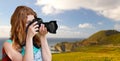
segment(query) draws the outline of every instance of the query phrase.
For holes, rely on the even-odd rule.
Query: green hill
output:
[[[115,30],[103,30],[98,32],[97,32],[92,35],[88,38],[81,41],[76,42],[72,43],[68,42],[64,42],[56,44],[56,46],[55,46],[58,51],[61,50],[59,51],[63,51],[63,53],[53,54],[52,53],[53,59],[52,61],[120,61],[120,32]]]
[[[120,32],[119,32],[115,30],[103,30],[101,31],[100,31],[92,35],[88,38],[84,40],[81,42],[83,46],[84,45],[106,45],[110,44],[115,45],[120,45]]]
[[[94,46],[99,45],[97,46],[102,45],[106,46],[104,45],[109,46],[120,46],[120,32],[115,30],[104,30],[97,32],[92,35],[88,38],[81,41],[73,42],[74,43],[68,42],[64,42],[58,43],[55,45],[55,49],[58,51],[63,52],[75,51],[73,50],[77,48],[77,47],[88,46]]]

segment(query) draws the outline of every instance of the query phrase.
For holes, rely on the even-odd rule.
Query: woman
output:
[[[47,42],[46,35],[48,33],[46,28],[43,23],[42,25],[41,23],[41,27],[39,29],[37,23],[38,22],[35,22],[31,25],[29,27],[27,32],[26,33],[26,28],[29,23],[35,18],[37,18],[37,16],[35,12],[30,8],[26,6],[18,6],[11,17],[11,32],[10,39],[6,41],[3,45],[3,49],[5,53],[3,57],[4,60],[4,57],[8,57],[11,61],[51,61],[51,53]],[[39,32],[35,32],[38,30],[39,30]]]

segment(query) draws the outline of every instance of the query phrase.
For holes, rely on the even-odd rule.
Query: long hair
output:
[[[12,45],[14,48],[15,49],[18,51],[21,51],[21,49],[25,44],[26,39],[26,35],[27,35],[25,31],[26,31],[26,27],[27,17],[29,15],[34,15],[35,18],[37,18],[37,14],[30,8],[26,6],[18,6],[15,10],[12,16],[11,17],[11,33],[10,37],[13,42]],[[35,35],[33,38],[33,44],[37,47],[39,48],[40,46],[40,40],[38,35]]]

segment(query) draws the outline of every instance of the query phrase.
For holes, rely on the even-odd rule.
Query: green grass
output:
[[[120,47],[118,46],[89,46],[85,47],[79,47],[75,49],[74,48],[74,52],[69,52],[54,54],[52,54],[52,61],[120,61]]]
[[[67,52],[69,53],[65,52],[67,53],[52,54],[53,58],[53,60],[51,61],[120,61],[120,48],[118,47],[110,47],[96,46],[90,46],[88,47],[80,47],[75,49],[76,52]]]

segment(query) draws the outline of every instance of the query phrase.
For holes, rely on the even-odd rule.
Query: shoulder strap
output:
[[[12,40],[10,39],[9,38],[6,42],[10,43],[11,44],[12,44]]]

